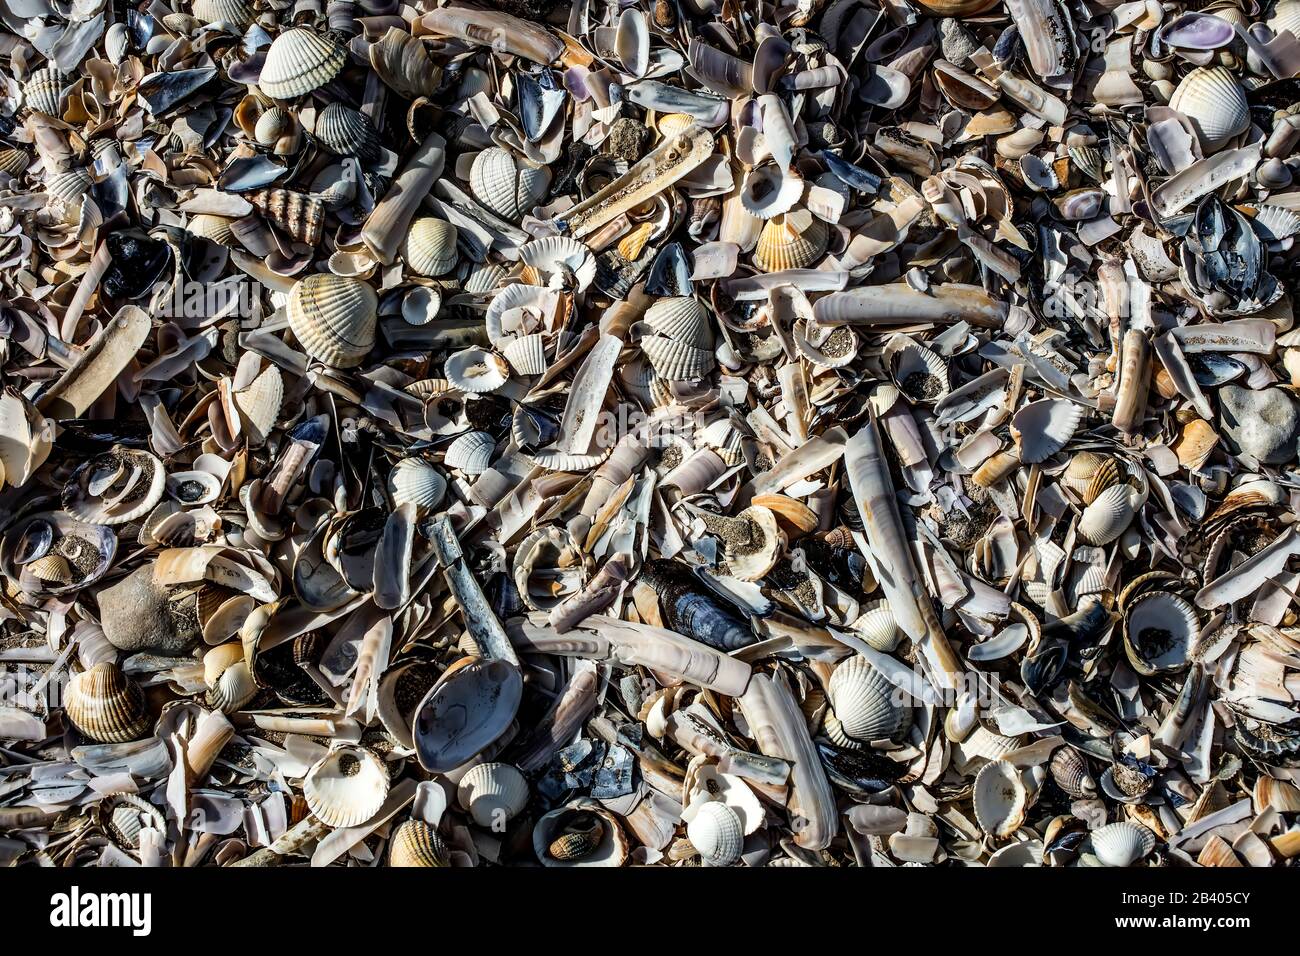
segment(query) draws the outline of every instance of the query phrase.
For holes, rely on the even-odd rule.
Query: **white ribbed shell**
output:
[[[411,226],[404,243],[402,255],[408,266],[419,274],[428,277],[439,277],[454,269],[458,260],[457,246],[458,232],[455,226],[446,221],[431,217],[425,217],[416,220]]]
[[[263,93],[275,99],[290,99],[307,94],[332,80],[342,69],[347,57],[345,48],[324,35],[316,33],[309,29],[299,27],[288,30],[276,37],[268,52],[258,83]]]
[[[1093,832],[1091,838],[1094,854],[1100,862],[1109,867],[1128,867],[1142,859],[1154,848],[1155,835],[1148,829],[1128,821],[1121,821],[1104,826]]]
[[[729,866],[739,861],[743,846],[744,835],[742,822],[736,811],[722,801],[712,801],[702,805],[687,826],[687,836],[706,864],[712,866]]]
[[[862,655],[854,655],[839,664],[832,675],[828,687],[830,700],[836,716],[848,735],[861,742],[894,737],[905,728],[910,714],[907,708],[895,702],[895,695],[900,692]]]
[[[355,826],[373,817],[381,807],[389,791],[390,783],[388,772],[382,761],[366,748],[353,745],[344,745],[326,755],[309,770],[303,780],[303,793],[310,811],[326,825],[337,828]]]
[[[503,763],[484,763],[471,768],[462,778],[457,788],[457,799],[461,807],[467,811],[478,826],[491,829],[501,826],[517,815],[526,805],[530,789],[522,773],[512,765]]]
[[[290,293],[287,309],[289,324],[295,336],[309,355],[326,364],[340,368],[348,368],[358,366],[374,347],[377,309],[377,295],[371,286],[359,279],[322,273],[309,276],[295,285]]]
[[[714,336],[707,309],[692,296],[662,298],[653,303],[645,314],[645,323],[658,334],[684,342],[698,349],[712,350],[714,346]]]
[[[444,462],[447,466],[464,472],[469,475],[476,475],[485,471],[490,463],[496,441],[487,432],[469,432],[457,438],[447,449],[444,456]]]
[[[518,162],[510,152],[499,147],[490,147],[477,155],[472,165],[470,183],[473,194],[483,205],[505,219],[516,221],[538,204],[545,195],[550,182],[550,169],[544,166],[534,166],[525,162]]]
[[[396,506],[409,502],[424,510],[435,509],[444,497],[447,485],[445,478],[429,463],[423,459],[411,457],[400,460],[394,467],[389,477],[388,487]]]
[[[1203,148],[1208,152],[1216,151],[1230,139],[1248,129],[1250,124],[1249,109],[1244,91],[1229,70],[1222,66],[1194,68],[1180,83],[1170,100],[1169,106],[1186,116],[1200,137]]]

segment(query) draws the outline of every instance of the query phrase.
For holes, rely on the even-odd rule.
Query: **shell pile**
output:
[[[627,0],[623,3],[161,0],[140,5],[22,0],[0,16],[0,865],[209,866],[1287,866],[1300,855],[1300,332],[1294,314],[1300,221],[1300,1],[1218,0],[1198,4],[1062,0]]]

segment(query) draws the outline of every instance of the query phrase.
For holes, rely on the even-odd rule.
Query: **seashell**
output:
[[[639,343],[659,377],[671,381],[693,381],[705,378],[717,364],[712,350],[700,349],[678,340],[658,335],[647,335]]]
[[[630,842],[615,817],[594,801],[581,800],[543,815],[533,829],[533,846],[535,854],[544,867],[620,867],[627,861],[631,851]]]
[[[410,268],[421,275],[429,277],[442,276],[454,269],[458,261],[458,233],[455,226],[443,220],[431,217],[424,217],[414,221],[403,244],[401,255]]]
[[[521,812],[527,803],[530,791],[526,780],[516,767],[503,763],[485,763],[474,766],[462,776],[457,786],[457,801],[467,811],[478,826],[500,833],[508,822]]]
[[[551,526],[536,529],[523,540],[516,551],[513,567],[513,578],[520,597],[530,609],[548,611],[580,590],[586,579],[585,569],[581,555],[567,531],[558,527]]]
[[[700,806],[687,825],[687,836],[706,866],[731,866],[740,859],[744,842],[744,831],[742,822],[735,809],[720,801],[710,801]]]
[[[689,296],[660,298],[646,311],[644,321],[657,334],[683,342],[697,349],[712,350],[714,343],[713,331],[708,311],[699,301]]]
[[[218,678],[209,685],[208,701],[210,705],[224,713],[235,713],[255,698],[260,689],[254,680],[248,664],[242,658],[242,647],[241,658],[223,670]]]
[[[449,851],[434,827],[422,820],[412,818],[405,821],[395,829],[389,839],[389,865],[393,867],[443,867],[449,865]]]
[[[367,115],[342,103],[334,102],[322,109],[316,119],[314,135],[325,147],[335,154],[354,157],[364,165],[372,163],[379,159],[383,152],[382,141],[373,123]]]
[[[63,555],[53,554],[47,554],[26,564],[24,569],[38,579],[60,587],[71,583],[76,579],[70,562]]]
[[[65,511],[86,523],[113,526],[138,519],[150,512],[164,494],[166,475],[162,462],[147,452],[130,450],[117,446],[113,450],[83,463],[73,474],[63,490],[62,503]]]
[[[857,333],[849,326],[828,327],[805,319],[798,319],[795,324],[792,336],[796,350],[802,357],[815,365],[827,368],[840,368],[850,364],[858,355],[860,343]]]
[[[258,86],[266,96],[276,99],[289,100],[307,94],[329,82],[339,74],[348,58],[346,49],[326,34],[300,27],[295,27],[280,33],[270,45],[258,79]]]
[[[472,193],[483,205],[506,220],[517,222],[543,200],[550,185],[550,168],[519,161],[508,151],[499,147],[490,147],[477,155],[471,167],[470,184]]]
[[[1083,542],[1096,546],[1108,544],[1120,536],[1136,516],[1135,492],[1127,485],[1122,484],[1109,487],[1084,508],[1077,527],[1077,533]]]
[[[548,367],[545,345],[546,337],[541,333],[533,333],[516,337],[505,344],[502,348],[502,353],[516,374],[523,376],[534,376],[543,374]]]
[[[508,337],[542,330],[548,327],[562,305],[560,293],[554,290],[532,285],[510,284],[496,294],[489,305],[485,319],[486,328],[489,339],[494,345]]]
[[[182,504],[188,506],[206,504],[216,500],[220,494],[223,482],[216,476],[204,471],[187,471],[168,474],[166,480],[166,491]]]
[[[6,388],[0,395],[0,477],[9,485],[16,488],[24,486],[47,459],[52,449],[52,424],[23,395],[13,388]]]
[[[31,162],[31,156],[24,150],[17,148],[2,148],[0,152],[0,172],[13,176],[19,176],[27,169]]]
[[[1071,747],[1060,747],[1052,755],[1049,766],[1054,781],[1069,796],[1078,799],[1092,798],[1096,796],[1097,786],[1095,779],[1089,773],[1086,762],[1080,753]]]
[[[272,224],[279,227],[296,240],[311,246],[320,245],[325,213],[323,200],[304,194],[279,188],[264,190],[250,194],[246,197]]]
[[[954,18],[973,17],[985,12],[997,5],[997,0],[919,0],[921,6],[937,16]]]
[[[1300,788],[1289,782],[1262,775],[1256,781],[1253,791],[1253,796],[1256,813],[1261,813],[1270,808],[1282,813],[1291,814],[1300,812]]]
[[[803,196],[806,182],[793,171],[784,170],[775,164],[769,163],[757,167],[750,171],[742,184],[739,196],[741,205],[750,213],[760,219],[767,220],[790,211]]]
[[[1109,824],[1093,831],[1090,838],[1093,852],[1100,863],[1108,867],[1128,867],[1139,861],[1151,852],[1155,844],[1155,835],[1147,828],[1128,821],[1122,821]]]
[[[251,445],[255,447],[264,444],[275,424],[283,402],[284,390],[282,377],[278,368],[269,363],[247,387],[234,393],[233,400]]]
[[[1005,760],[999,759],[985,764],[976,775],[972,796],[973,807],[977,822],[984,832],[997,839],[1007,839],[1018,829],[1024,820],[1028,802],[1028,794],[1017,767]]]
[[[72,678],[64,693],[64,711],[74,726],[88,738],[103,743],[121,743],[137,740],[147,733],[152,723],[146,708],[144,691],[114,663],[102,662]]]
[[[884,653],[890,653],[896,648],[903,636],[887,600],[878,600],[864,605],[863,613],[852,623],[853,630],[873,648]]]
[[[894,378],[901,392],[911,400],[926,404],[933,404],[943,399],[950,391],[948,364],[939,354],[924,346],[912,342],[894,353],[891,360]]]
[[[487,394],[499,389],[510,379],[510,367],[504,359],[495,353],[475,346],[452,354],[444,364],[444,377],[456,388],[470,395]]]
[[[1011,430],[1019,449],[1020,459],[1027,464],[1039,463],[1059,451],[1073,436],[1084,417],[1084,410],[1082,406],[1065,399],[1045,399],[1022,405],[1011,418]]]
[[[444,455],[444,462],[446,466],[463,472],[471,476],[480,474],[489,467],[496,443],[490,434],[476,431],[466,433],[457,438],[447,449]]]
[[[312,814],[328,826],[336,828],[352,827],[367,821],[378,812],[387,796],[390,785],[389,775],[383,761],[367,748],[351,744],[337,745],[311,767],[303,777],[303,795]]]
[[[554,236],[533,240],[521,246],[519,252],[520,260],[523,264],[539,271],[548,286],[558,281],[562,287],[568,288],[571,276],[577,292],[586,290],[595,279],[597,269],[596,260],[591,251],[585,244],[567,236]]]
[[[1113,460],[1108,456],[1089,450],[1083,450],[1072,456],[1059,480],[1083,499],[1084,498],[1095,475],[1104,464]]]
[[[362,280],[325,274],[313,274],[295,284],[288,297],[287,312],[290,329],[307,354],[327,365],[338,368],[351,368],[361,364],[374,346],[378,300],[374,289]]]
[[[388,486],[395,508],[409,502],[414,504],[424,514],[437,508],[445,494],[447,486],[445,478],[428,462],[421,458],[410,457],[401,459],[389,474]]]
[[[1082,495],[1085,505],[1089,505],[1108,489],[1120,483],[1125,479],[1122,467],[1118,459],[1102,455],[1102,459],[1088,481]]]
[[[259,144],[265,146],[273,146],[283,137],[292,133],[296,126],[295,116],[288,110],[282,107],[276,106],[263,112],[256,123],[254,137]]]
[[[50,200],[58,201],[71,206],[76,204],[90,189],[93,184],[93,180],[89,171],[83,168],[79,168],[48,175],[45,180],[45,191]]]
[[[1170,99],[1169,106],[1185,116],[1196,132],[1206,153],[1215,152],[1231,139],[1250,127],[1250,115],[1245,93],[1229,69],[1221,66],[1196,67],[1184,77]]]
[[[821,220],[813,217],[804,210],[775,216],[764,224],[754,251],[754,265],[763,272],[776,272],[808,268],[826,252],[829,239],[829,227]]]
[[[67,77],[52,65],[31,72],[22,87],[23,103],[31,110],[57,118],[61,116],[60,107],[64,90],[67,84]]]
[[[111,807],[105,821],[106,828],[118,844],[128,851],[138,851],[140,847],[140,833],[148,826],[161,831],[166,831],[166,819],[160,810],[146,800],[134,794],[122,793],[114,796],[111,800]]]
[[[1105,176],[1106,159],[1101,150],[1091,146],[1069,146],[1067,150],[1067,154],[1073,166],[1094,182],[1102,182]]]
[[[1191,648],[1200,634],[1200,621],[1193,604],[1178,596],[1167,592],[1154,592],[1142,596],[1130,606],[1125,616],[1124,640],[1126,653],[1135,670],[1143,676],[1178,672],[1188,665]]]
[[[900,691],[861,655],[853,655],[840,663],[835,669],[828,684],[828,696],[832,707],[846,734],[857,740],[865,742],[896,738],[907,728],[911,719],[911,707],[897,702]]]
[[[233,220],[226,217],[206,214],[201,214],[192,217],[187,225],[187,229],[190,233],[221,245],[234,248],[239,246],[231,227]]]
[[[192,16],[202,24],[221,24],[231,28],[233,32],[242,33],[253,21],[255,14],[253,5],[245,0],[194,0],[191,9]]]

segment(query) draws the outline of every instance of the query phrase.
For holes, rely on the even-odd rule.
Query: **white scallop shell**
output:
[[[1065,399],[1045,399],[1025,404],[1012,416],[1011,429],[1019,444],[1021,460],[1027,464],[1040,463],[1063,448],[1074,434],[1084,417],[1084,407]]]
[[[702,805],[687,825],[687,836],[705,864],[711,866],[731,866],[740,859],[744,841],[743,824],[738,814],[728,805],[719,801],[712,801]]]
[[[1245,92],[1227,67],[1217,66],[1195,68],[1183,78],[1169,102],[1170,107],[1185,115],[1196,131],[1206,152],[1216,151],[1230,139],[1250,128],[1250,114]]]
[[[1088,490],[1094,476],[1102,465],[1108,460],[1108,456],[1089,450],[1082,450],[1073,455],[1060,477],[1060,482],[1073,491],[1081,498]]]
[[[852,624],[853,630],[874,649],[886,653],[892,652],[901,640],[902,634],[895,617],[886,600],[879,600],[865,605],[865,609]]]
[[[237,711],[256,697],[259,689],[253,678],[247,663],[242,659],[223,671],[215,683],[210,687],[208,698],[211,705],[226,714]]]
[[[779,272],[810,267],[825,253],[829,240],[829,228],[826,223],[803,210],[772,217],[764,224],[753,254],[754,265],[762,272]]]
[[[1279,0],[1275,7],[1267,23],[1269,27],[1275,34],[1285,30],[1289,30],[1300,38],[1300,0]]]
[[[289,325],[304,350],[313,358],[337,368],[351,368],[360,364],[374,347],[378,301],[374,289],[363,280],[323,273],[308,276],[294,285],[289,295],[287,310]]]
[[[258,119],[255,127],[254,138],[262,146],[272,146],[282,137],[289,134],[293,129],[296,121],[292,113],[282,107],[276,106],[265,111]]]
[[[424,217],[416,220],[410,227],[402,249],[402,257],[410,268],[421,275],[428,277],[442,276],[454,269],[458,260],[458,232],[454,224],[432,217]]]
[[[187,230],[192,234],[224,246],[236,246],[236,241],[231,226],[232,220],[226,217],[206,214],[200,214],[192,217],[187,225]]]
[[[463,285],[464,291],[471,294],[480,295],[495,291],[503,280],[509,275],[508,271],[502,266],[495,263],[485,262],[474,266],[471,270]]]
[[[436,508],[446,493],[447,481],[433,465],[421,458],[409,457],[398,461],[389,475],[388,487],[396,507],[409,502],[426,511]]]
[[[281,33],[271,44],[258,80],[258,87],[270,98],[288,100],[307,94],[332,80],[342,69],[347,57],[346,49],[328,36],[306,28],[296,27]]]
[[[255,446],[263,444],[274,426],[282,404],[284,392],[282,377],[278,368],[271,363],[245,388],[233,394],[233,399],[244,428]]]
[[[538,286],[511,283],[494,296],[488,307],[485,318],[486,328],[490,342],[494,344],[507,337],[541,330],[548,317],[554,315],[560,304],[560,293],[556,290]]]
[[[640,345],[660,378],[672,381],[688,381],[701,379],[714,368],[716,361],[713,350],[696,348],[684,342],[658,335],[650,335],[641,339]]]
[[[972,795],[973,807],[977,821],[984,832],[1000,840],[1009,837],[1023,823],[1028,800],[1028,794],[1017,768],[1009,762],[1000,759],[991,762],[982,767],[976,777]]]
[[[902,732],[911,720],[910,707],[897,701],[900,691],[864,657],[856,654],[843,661],[835,668],[828,685],[828,695],[836,716],[849,736],[863,742],[893,738]]]
[[[933,404],[948,395],[951,390],[948,363],[942,356],[925,346],[915,343],[911,343],[896,351],[892,360],[894,379],[900,390],[911,400],[928,404]],[[905,384],[916,375],[924,376],[927,382],[934,382],[933,386],[921,396],[914,396],[904,388]]]
[[[1093,853],[1102,864],[1108,867],[1128,867],[1145,857],[1154,847],[1155,835],[1147,828],[1128,821],[1122,821],[1109,824],[1098,829],[1091,834]]]
[[[511,339],[502,348],[502,352],[513,370],[521,376],[535,376],[545,372],[549,364],[545,352],[545,336],[541,333],[532,333]]]
[[[477,475],[488,469],[496,443],[490,434],[476,431],[463,434],[449,445],[444,456],[446,466],[463,472],[469,475]]]
[[[356,826],[372,818],[382,806],[390,788],[390,777],[384,764],[372,751],[360,746],[344,744],[330,751],[307,771],[303,779],[303,793],[310,811],[326,825],[336,828]]]
[[[201,22],[207,24],[223,24],[241,31],[249,25],[255,17],[252,5],[244,0],[194,0],[191,9],[192,15]]]
[[[60,103],[67,79],[56,67],[48,66],[31,73],[22,86],[23,102],[29,109],[58,118]]]
[[[1096,546],[1108,544],[1120,536],[1129,526],[1137,512],[1137,492],[1127,484],[1113,485],[1102,492],[1084,509],[1077,527],[1078,536],[1084,543]]]
[[[521,772],[512,765],[504,763],[483,763],[472,767],[461,779],[457,787],[457,801],[467,811],[478,826],[502,833],[506,823],[522,811],[529,797],[529,785]]]
[[[519,161],[508,151],[499,147],[490,147],[476,156],[471,168],[470,183],[472,194],[485,206],[506,220],[517,221],[529,212],[544,198],[550,183],[550,168]]]
[[[596,275],[596,258],[584,243],[567,236],[554,236],[534,240],[524,244],[519,251],[520,261],[547,276],[560,276],[567,272],[572,274],[577,283],[576,290],[580,292],[590,286]]]
[[[499,389],[510,379],[510,366],[499,354],[477,347],[471,347],[449,355],[444,364],[444,376],[455,388],[470,394],[487,394]]]
[[[646,310],[644,321],[652,330],[660,335],[683,342],[697,349],[712,350],[714,346],[714,336],[708,310],[692,296],[676,296],[658,299]]]
[[[746,176],[742,184],[739,198],[742,206],[751,214],[759,219],[766,220],[787,212],[802,198],[805,185],[803,178],[796,173],[784,171],[774,162],[753,168]]]

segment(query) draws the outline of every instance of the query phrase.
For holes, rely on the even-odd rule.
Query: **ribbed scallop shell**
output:
[[[1108,544],[1120,536],[1130,524],[1136,513],[1133,503],[1133,490],[1126,484],[1118,484],[1108,488],[1086,506],[1080,518],[1077,528],[1078,535],[1084,543],[1096,546]]]
[[[1011,763],[1000,759],[991,762],[982,767],[976,777],[972,794],[973,807],[977,822],[986,833],[996,838],[1005,839],[1015,832],[1024,820],[1028,799],[1028,795],[1018,769]]]
[[[806,227],[801,229],[793,223],[790,213],[767,220],[760,233],[754,254],[754,265],[763,272],[776,272],[809,267],[825,253],[829,237],[829,227],[821,220],[810,216]]]
[[[869,741],[894,738],[906,728],[910,721],[910,708],[894,702],[899,691],[883,675],[862,656],[854,655],[839,664],[832,675],[828,687],[828,695],[836,716],[849,736],[861,741]]]
[[[292,113],[283,107],[275,106],[262,113],[255,126],[254,137],[259,144],[265,146],[272,146],[281,138],[289,134],[294,130],[296,121]]]
[[[209,24],[219,23],[233,27],[241,31],[251,23],[254,17],[253,5],[243,0],[194,0],[191,10],[193,16],[202,23]]]
[[[374,347],[378,298],[372,287],[362,280],[321,273],[309,276],[296,284],[290,292],[287,308],[289,325],[304,350],[312,357],[328,365],[339,368],[351,368],[360,364]]]
[[[474,196],[486,207],[507,220],[516,221],[540,203],[546,194],[550,181],[550,168],[517,161],[509,151],[498,147],[490,147],[477,155],[471,168],[470,186]]]
[[[389,843],[389,866],[404,868],[429,867],[442,867],[448,865],[448,852],[445,844],[434,828],[422,820],[408,819],[392,832]]]
[[[59,200],[72,205],[83,195],[89,191],[93,183],[92,177],[87,169],[79,168],[49,175],[45,180],[45,188],[47,196],[52,200]]]
[[[645,314],[645,323],[659,335],[684,342],[694,348],[711,351],[714,346],[714,336],[708,310],[695,298],[688,296],[662,298],[653,303]]]
[[[165,818],[159,809],[139,796],[125,793],[113,796],[111,808],[106,821],[106,829],[123,848],[130,850],[139,850],[139,834],[146,827],[146,821],[157,830],[165,830],[166,826]]]
[[[0,149],[0,172],[15,176],[22,174],[31,163],[31,156],[24,150],[17,148]]]
[[[533,240],[520,247],[520,262],[551,277],[563,269],[572,273],[577,285],[577,291],[583,291],[594,281],[597,269],[595,256],[585,244],[568,236],[553,236]]]
[[[463,472],[471,476],[479,474],[486,470],[490,463],[495,446],[495,441],[489,433],[476,431],[463,434],[449,445],[444,456],[446,466]]]
[[[1154,847],[1155,835],[1148,829],[1128,821],[1121,821],[1104,826],[1093,832],[1091,838],[1094,854],[1103,865],[1110,867],[1128,867],[1144,858]]]
[[[1170,107],[1186,116],[1200,138],[1206,152],[1216,151],[1230,139],[1246,130],[1250,124],[1249,108],[1244,91],[1229,70],[1222,66],[1194,68],[1180,83],[1169,102]]]
[[[503,279],[509,275],[508,271],[500,265],[493,263],[482,263],[473,268],[464,283],[464,291],[471,294],[482,295],[496,290]]]
[[[724,802],[714,800],[701,805],[687,825],[687,836],[705,864],[711,866],[731,866],[740,859],[744,841],[744,829],[739,814]]]
[[[46,66],[30,74],[22,86],[23,103],[31,110],[55,117],[60,115],[60,101],[67,82],[65,75],[52,66]]]
[[[1090,773],[1082,755],[1072,747],[1065,746],[1057,749],[1053,754],[1049,763],[1049,769],[1056,784],[1068,795],[1076,799],[1095,796],[1097,788],[1096,782]]]
[[[379,134],[367,115],[342,103],[334,102],[322,109],[315,122],[315,136],[323,145],[336,154],[355,157],[364,164],[372,162],[382,154],[382,144]]]
[[[1084,407],[1064,399],[1046,399],[1025,404],[1012,416],[1011,429],[1019,444],[1021,460],[1027,464],[1040,463],[1063,448],[1074,434],[1084,417]]]
[[[444,497],[447,485],[446,480],[433,465],[423,459],[411,457],[400,460],[394,467],[389,476],[388,487],[396,506],[409,502],[426,512],[437,507]]]
[[[709,374],[716,364],[715,354],[712,350],[696,348],[684,342],[658,335],[648,335],[641,340],[640,345],[659,376],[670,381],[689,381],[698,380]]]
[[[224,246],[235,247],[237,242],[231,227],[232,220],[226,217],[209,214],[200,214],[192,217],[187,226],[188,232]]]
[[[886,600],[878,600],[865,606],[863,613],[853,622],[853,630],[873,648],[885,653],[892,652],[901,639],[902,634],[897,625],[895,617]]]
[[[59,586],[70,584],[75,580],[70,562],[61,555],[50,553],[36,559],[24,566],[26,570],[39,580]]]
[[[309,769],[303,779],[303,794],[312,813],[323,822],[334,828],[355,826],[373,817],[383,804],[390,787],[389,775],[383,762],[368,749],[354,745],[343,745],[330,752]]]
[[[1060,478],[1060,482],[1081,497],[1085,494],[1091,480],[1103,463],[1108,460],[1107,456],[1088,450],[1078,452],[1072,456]]]
[[[501,833],[506,823],[522,811],[529,798],[529,785],[521,772],[512,765],[503,763],[484,763],[472,767],[461,779],[457,787],[457,799],[461,807],[467,811],[478,826]]]
[[[324,201],[313,196],[285,189],[275,188],[249,194],[246,198],[272,223],[282,229],[297,241],[313,246],[320,244],[325,214]]]
[[[402,250],[402,256],[410,268],[421,275],[428,277],[442,276],[454,269],[458,260],[457,244],[458,232],[454,224],[432,217],[423,217],[414,222],[408,232]]]
[[[657,130],[663,138],[669,139],[686,131],[696,122],[695,118],[689,114],[683,113],[669,113],[660,115],[656,123]]]
[[[1288,30],[1300,37],[1300,0],[1281,0],[1276,5],[1267,23],[1270,28],[1276,33]]]
[[[290,99],[304,95],[331,81],[342,69],[347,57],[346,49],[329,37],[298,26],[288,30],[276,37],[268,51],[257,85],[267,96],[277,99]]]
[[[1139,673],[1145,676],[1179,671],[1188,664],[1191,647],[1200,634],[1200,621],[1194,606],[1182,597],[1168,592],[1153,592],[1139,597],[1127,610],[1125,625],[1125,649],[1130,662]]]
[[[1090,504],[1106,490],[1124,481],[1124,471],[1119,459],[1107,456],[1098,466],[1092,475],[1082,496],[1085,505]]]
[[[228,714],[237,711],[252,700],[257,694],[259,689],[246,662],[239,660],[224,670],[209,689],[208,702],[218,710]]]
[[[114,663],[102,662],[73,678],[68,685],[64,699],[65,712],[72,723],[85,736],[101,743],[121,743],[140,739],[149,729],[152,722],[146,710],[143,690]]]
[[[942,356],[923,345],[910,344],[898,351],[893,360],[895,382],[906,396],[914,401],[932,404],[944,398],[951,391],[948,364]]]
[[[512,339],[502,347],[502,352],[513,370],[521,376],[531,376],[543,374],[549,366],[545,351],[545,336],[541,333],[532,333]]]

